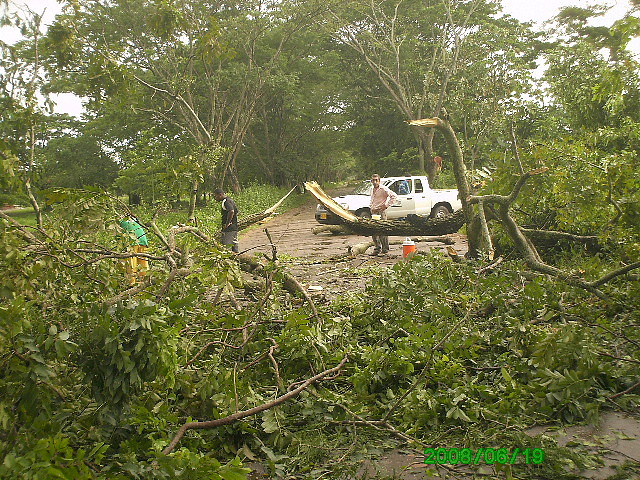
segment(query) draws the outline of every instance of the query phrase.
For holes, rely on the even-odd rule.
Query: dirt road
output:
[[[319,291],[330,297],[337,293],[363,286],[368,278],[366,274],[374,265],[391,266],[399,261],[403,261],[402,245],[390,245],[390,253],[384,256],[370,256],[371,248],[365,253],[354,257],[347,256],[349,246],[369,241],[370,237],[351,235],[323,233],[316,235],[311,232],[313,228],[319,226],[314,217],[316,201],[309,193],[308,201],[302,206],[273,217],[264,223],[242,232],[239,238],[240,250],[250,253],[262,252],[271,257],[271,247],[265,229],[269,232],[281,261],[286,262],[289,271],[299,279],[306,287],[313,286]],[[460,255],[467,251],[466,236],[459,234],[448,235],[455,242],[453,246]],[[438,242],[416,244],[417,251],[426,251],[432,248],[443,249],[444,245]],[[390,241],[402,241],[405,237],[390,237]]]

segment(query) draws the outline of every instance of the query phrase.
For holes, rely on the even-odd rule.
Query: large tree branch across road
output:
[[[422,217],[415,215],[409,215],[406,220],[376,220],[359,217],[343,208],[328,195],[322,189],[316,182],[306,182],[305,187],[315,198],[340,219],[340,221],[356,234],[367,236],[379,234],[397,236],[418,236],[423,235],[438,236],[457,232],[463,226],[465,219],[463,211],[459,210],[452,214],[434,218]]]

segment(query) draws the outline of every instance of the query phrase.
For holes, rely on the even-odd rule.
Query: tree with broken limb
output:
[[[510,208],[518,196],[527,180],[532,176],[546,172],[548,168],[544,167],[523,173],[515,185],[510,195],[505,196],[497,195],[473,196],[466,177],[466,171],[462,152],[451,124],[446,120],[436,118],[409,121],[410,125],[435,128],[443,134],[452,153],[454,173],[463,207],[467,227],[469,250],[471,257],[483,252],[493,259],[493,247],[487,224],[485,205],[491,204],[498,206],[498,218],[507,233],[525,259],[531,269],[560,278],[570,284],[587,290],[603,299],[607,296],[597,288],[619,274],[607,275],[601,279],[591,282],[587,282],[573,275],[556,268],[543,262],[536,248],[530,239],[525,236],[522,229],[516,222],[510,213]],[[616,270],[626,272],[637,268],[637,263]],[[478,205],[478,209],[474,214],[473,205]]]
[[[603,300],[609,298],[598,288],[612,279],[640,267],[640,261],[625,266],[594,281],[588,282],[573,274],[561,270],[544,262],[534,245],[514,219],[510,212],[510,208],[517,198],[523,186],[530,177],[546,172],[549,168],[544,167],[522,174],[509,195],[499,195],[469,196],[467,200],[470,204],[482,203],[496,205],[499,219],[508,235],[531,269],[538,272],[556,277],[574,286],[585,289]]]
[[[468,201],[471,191],[467,176],[463,153],[452,126],[448,120],[436,117],[426,119],[412,120],[407,123],[412,126],[433,128],[440,132],[444,137],[451,155],[452,164],[457,187],[462,205],[462,211],[467,229],[469,256],[474,257],[482,253],[492,256],[493,246],[486,224],[486,214],[482,205],[476,211]]]

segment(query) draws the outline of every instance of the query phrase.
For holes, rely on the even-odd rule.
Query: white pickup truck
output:
[[[415,214],[421,216],[437,217],[452,213],[462,207],[461,202],[458,197],[458,190],[454,189],[442,190],[430,189],[427,177],[423,176],[404,176],[402,177],[389,177],[381,178],[381,184],[386,186],[398,194],[397,200],[387,211],[387,219],[394,219],[403,218],[410,214]],[[358,216],[371,219],[371,213],[369,208],[372,185],[370,181],[366,181],[357,187],[352,194],[337,197],[333,199],[344,208]],[[339,222],[336,216],[326,209],[322,204],[318,204],[315,215],[317,222],[324,224],[338,224]]]

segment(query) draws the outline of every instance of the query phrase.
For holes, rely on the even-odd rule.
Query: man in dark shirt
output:
[[[221,216],[222,230],[221,243],[232,247],[232,252],[239,253],[238,238],[238,225],[237,221],[238,211],[237,207],[234,201],[229,197],[225,193],[222,189],[216,189],[214,192],[214,197],[216,201],[221,202]]]

